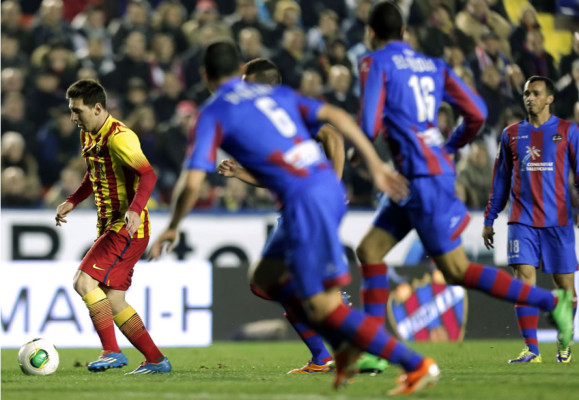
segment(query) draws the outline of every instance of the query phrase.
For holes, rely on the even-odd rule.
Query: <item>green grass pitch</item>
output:
[[[130,365],[120,370],[116,369],[97,374],[89,372],[84,365],[98,356],[98,349],[63,349],[59,351],[61,359],[58,371],[52,376],[27,376],[21,373],[16,359],[17,349],[3,349],[1,353],[1,400],[28,400],[141,399],[262,400],[382,399],[387,397],[387,391],[393,387],[399,368],[391,366],[379,376],[358,375],[353,384],[338,392],[332,389],[333,374],[301,375],[287,375],[286,371],[304,364],[308,356],[306,348],[298,341],[282,342],[218,342],[207,348],[163,348],[173,365],[173,372],[165,375],[125,376],[124,372],[134,369],[143,358],[135,349],[125,349]],[[478,341],[470,340],[460,344],[444,343],[412,344],[415,349],[435,358],[442,371],[441,380],[436,387],[415,394],[411,398],[466,400],[529,400],[570,399],[579,397],[579,358],[566,366],[555,362],[555,344],[541,344],[543,364],[508,365],[507,359],[517,355],[523,345],[521,340]]]

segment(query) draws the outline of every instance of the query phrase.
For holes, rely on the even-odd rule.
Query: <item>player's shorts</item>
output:
[[[285,260],[294,278],[299,297],[305,299],[322,292],[328,288],[346,285],[350,283],[350,275],[344,248],[341,243],[338,232],[341,220],[346,211],[344,200],[345,193],[343,187],[332,171],[332,175],[324,174],[308,179],[309,183],[313,184],[296,191],[284,200],[284,206],[282,210],[283,223],[280,227],[286,243]]]
[[[142,256],[146,250],[148,244],[149,238],[130,238],[124,226],[120,232],[107,231],[96,240],[81,262],[79,269],[100,282],[102,286],[108,287],[117,290],[126,290],[130,287],[133,273],[134,266]]]
[[[277,226],[272,230],[267,238],[263,249],[261,254],[262,258],[269,259],[284,259],[285,257],[287,240],[286,241],[285,233],[283,225],[283,217],[279,217],[277,222]]]
[[[538,228],[522,224],[514,223],[509,223],[508,228],[507,259],[509,265],[522,264],[527,264],[538,268],[542,259],[542,270],[546,273],[554,273],[563,274],[577,272],[578,266],[575,248],[575,237],[573,225]]]
[[[454,176],[444,175],[416,177],[410,180],[410,196],[399,204],[391,201],[384,195],[380,201],[373,225],[390,233],[398,240],[402,240],[413,228],[417,231],[427,253],[431,256],[443,255],[457,248],[461,243],[460,235],[467,225],[470,219],[467,208],[455,195],[454,182]]]

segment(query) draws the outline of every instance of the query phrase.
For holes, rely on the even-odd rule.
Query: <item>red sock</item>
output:
[[[114,317],[114,322],[131,343],[135,347],[146,357],[146,361],[156,363],[163,360],[164,356],[160,351],[153,341],[139,316],[133,308],[129,306]]]
[[[120,351],[116,339],[113,321],[112,311],[110,301],[102,289],[97,288],[82,297],[82,298],[88,308],[90,317],[102,344],[103,350],[119,353]]]

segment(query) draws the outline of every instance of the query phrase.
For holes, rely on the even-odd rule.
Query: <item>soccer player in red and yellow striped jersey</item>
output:
[[[111,116],[106,109],[106,92],[98,82],[91,80],[79,80],[69,87],[66,93],[71,113],[71,119],[81,130],[82,155],[87,165],[87,171],[79,188],[57,207],[56,226],[66,223],[67,214],[90,195],[94,193],[98,216],[97,223],[98,238],[83,259],[74,278],[74,287],[88,307],[91,319],[102,343],[103,351],[99,359],[88,364],[88,370],[95,372],[122,367],[129,362],[117,344],[113,321],[134,346],[144,354],[147,359],[131,373],[144,374],[170,372],[171,364],[155,345],[138,314],[125,300],[125,293],[131,283],[134,266],[146,250],[150,235],[149,215],[146,205],[156,182],[156,176],[141,148],[137,135],[122,123]]]

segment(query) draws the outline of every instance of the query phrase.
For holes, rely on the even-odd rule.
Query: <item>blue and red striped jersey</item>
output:
[[[305,178],[319,173],[323,170],[333,171],[331,165],[308,129],[318,127],[317,112],[323,103],[317,100],[305,97],[282,85],[270,86],[245,82],[238,78],[234,78],[222,85],[213,96],[202,107],[195,126],[190,134],[189,145],[184,167],[188,169],[198,169],[206,171],[215,171],[216,151],[219,146],[232,156],[252,174],[259,182],[279,195],[282,201],[287,193],[296,189]]]
[[[491,226],[499,213],[505,206],[510,193],[509,223],[519,223],[535,227],[567,226],[572,223],[572,213],[569,189],[569,172],[574,171],[575,185],[579,184],[578,156],[579,138],[577,125],[552,115],[549,120],[539,127],[535,127],[526,120],[508,126],[502,133],[500,145],[494,167],[492,187],[485,213],[484,225]]]
[[[414,51],[407,43],[395,41],[363,58],[360,63],[361,90],[362,96],[360,115],[360,124],[364,132],[373,140],[382,131],[388,142],[397,168],[406,177],[455,174],[454,164],[447,154],[470,142],[476,135],[482,126],[487,115],[487,110],[483,100],[458,77],[444,61],[426,56]],[[464,120],[446,141],[438,127],[437,117],[439,106],[443,100],[458,108]]]

